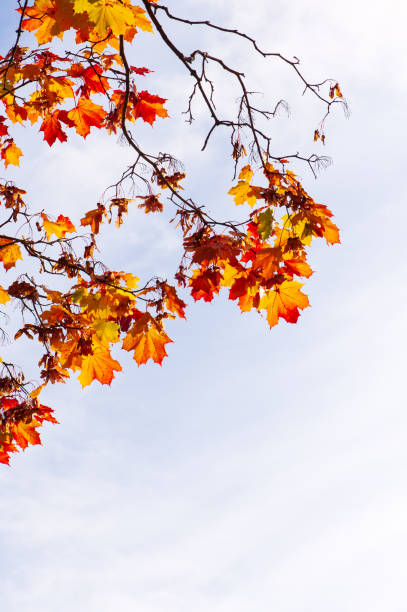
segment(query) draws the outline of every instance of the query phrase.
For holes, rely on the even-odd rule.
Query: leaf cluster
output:
[[[15,44],[0,60],[0,97],[4,114],[0,114],[0,156],[5,166],[18,165],[23,152],[12,131],[15,124],[27,127],[37,124],[47,145],[66,142],[73,131],[85,139],[93,129],[122,135],[134,154],[134,161],[111,188],[109,199],[84,212],[77,229],[64,210],[55,220],[43,210],[34,213],[26,202],[26,191],[6,180],[0,184],[0,260],[5,273],[20,271],[12,280],[7,276],[0,289],[0,305],[18,304],[23,318],[15,337],[36,340],[43,349],[36,384],[29,382],[16,364],[3,360],[0,378],[0,462],[8,463],[10,453],[40,442],[38,429],[44,421],[57,422],[52,411],[37,399],[47,384],[64,383],[76,372],[83,388],[95,381],[109,385],[122,367],[111,351],[116,346],[131,353],[139,366],[151,360],[161,365],[171,340],[166,331],[167,320],[185,317],[187,296],[210,303],[223,289],[242,311],[258,310],[273,328],[281,319],[294,324],[309,302],[301,283],[313,273],[307,261],[307,250],[313,239],[324,238],[328,244],[339,243],[339,234],[329,209],[313,200],[288,165],[295,159],[306,163],[313,169],[324,160],[316,155],[272,155],[270,135],[258,127],[257,119],[271,119],[277,112],[254,107],[243,73],[203,50],[184,51],[170,37],[159,16],[193,26],[206,27],[250,41],[256,53],[283,61],[295,71],[306,89],[325,105],[325,115],[313,138],[325,140],[323,126],[333,104],[345,102],[335,79],[312,85],[302,76],[296,59],[290,60],[277,53],[264,53],[249,35],[204,21],[196,22],[173,15],[167,7],[151,0],[20,0],[17,4],[19,23]],[[212,218],[205,207],[184,194],[182,165],[168,153],[151,153],[140,148],[131,131],[140,120],[152,125],[159,119],[167,118],[166,99],[144,88],[150,69],[130,65],[125,51],[137,35],[156,33],[184,68],[194,84],[187,100],[187,120],[193,121],[193,100],[200,96],[212,123],[202,147],[206,148],[214,131],[221,127],[229,131],[232,163],[237,181],[228,191],[235,204],[246,209],[244,222]],[[97,237],[105,223],[115,222],[120,229],[131,206],[151,215],[173,207],[173,220],[180,233],[184,252],[172,281],[157,276],[143,282],[131,271],[115,271],[97,259]],[[215,65],[238,84],[241,94],[237,116],[219,117],[213,99],[214,85],[208,70]],[[58,55],[51,43],[72,29],[76,44]],[[22,45],[23,37],[34,35],[37,41]],[[66,284],[63,290],[54,281],[61,276]],[[37,274],[31,274],[29,262],[37,264]],[[325,98],[320,90],[329,87]]]

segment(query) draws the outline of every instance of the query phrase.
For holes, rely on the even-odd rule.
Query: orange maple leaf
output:
[[[308,278],[314,273],[312,269],[307,262],[299,260],[289,259],[284,260],[284,264],[290,273],[298,276],[302,276]]]
[[[110,385],[114,377],[114,372],[123,370],[120,363],[112,358],[109,350],[105,346],[95,347],[93,354],[84,356],[81,365],[81,373],[78,379],[82,386],[84,387],[90,384],[95,380],[97,380],[102,384]]]
[[[51,41],[54,36],[62,37],[62,30],[56,31],[57,25],[55,14],[56,12],[56,5],[55,0],[36,0],[34,6],[25,8],[25,15],[29,17],[23,21],[22,25],[23,29],[32,32],[37,30],[35,35],[40,45]]]
[[[261,267],[264,278],[269,279],[278,271],[281,260],[282,255],[280,247],[266,247],[257,252],[254,261],[254,267]]]
[[[21,422],[12,425],[12,431],[15,441],[24,451],[28,444],[35,445],[41,444],[40,436],[36,429],[40,424],[37,420],[33,420],[28,423]]]
[[[148,313],[145,313],[130,330],[123,341],[122,348],[128,351],[134,350],[133,357],[139,366],[146,363],[150,359],[161,365],[164,358],[167,354],[164,346],[168,343],[173,342]]]
[[[340,243],[339,229],[331,220],[327,219],[323,222],[322,232],[325,239],[328,244],[333,244]]]
[[[21,250],[18,244],[14,244],[10,239],[4,238],[0,238],[0,261],[2,261],[4,268],[7,270],[15,266],[17,260],[22,259]]]
[[[177,314],[181,318],[186,318],[184,309],[186,305],[184,301],[180,299],[174,287],[164,282],[161,285],[161,289],[163,293],[164,297],[164,301],[167,309],[171,312]]]
[[[93,209],[87,212],[86,212],[85,216],[81,219],[81,225],[84,226],[89,225],[93,234],[98,234],[99,230],[100,223],[102,222],[105,212],[105,208],[102,204],[98,203],[97,209]]]
[[[10,164],[14,165],[19,166],[19,158],[23,155],[21,150],[12,140],[9,144],[1,149],[1,157],[4,161],[6,168]]]
[[[90,127],[93,126],[99,128],[101,128],[107,113],[102,106],[96,104],[90,100],[82,98],[80,98],[76,107],[68,112],[68,118],[72,120],[75,125],[77,133],[85,138],[90,132]]]
[[[309,306],[309,301],[307,296],[300,291],[302,284],[295,281],[284,281],[279,285],[275,286],[272,290],[268,291],[260,300],[259,308],[267,311],[267,318],[270,328],[276,325],[281,317],[290,323],[296,323],[299,316],[299,309],[303,309]]]
[[[56,222],[50,221],[46,215],[42,212],[41,216],[43,220],[43,226],[47,236],[47,240],[50,240],[52,234],[54,234],[59,238],[64,238],[67,233],[72,233],[76,231],[76,230],[69,218],[62,215],[59,215]]]
[[[138,205],[138,208],[144,209],[145,214],[159,212],[163,212],[163,205],[158,198],[159,198],[160,194],[153,194],[148,196],[137,196],[138,199],[142,199],[144,201]]]

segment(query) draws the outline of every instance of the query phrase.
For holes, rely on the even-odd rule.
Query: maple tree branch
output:
[[[153,10],[155,11],[161,10],[172,20],[193,26],[195,25],[208,27],[221,32],[229,33],[242,38],[250,42],[255,50],[264,58],[271,57],[279,58],[293,68],[305,86],[305,90],[310,89],[314,95],[329,106],[334,102],[319,95],[318,88],[331,79],[327,79],[319,83],[313,84],[309,83],[298,68],[300,60],[294,56],[293,61],[277,52],[267,52],[261,49],[254,38],[234,28],[228,28],[214,24],[208,20],[192,20],[176,16],[172,13],[170,11],[167,6],[156,4],[158,5],[153,5]]]
[[[178,206],[177,199],[181,202],[181,207],[185,207],[195,214],[203,224],[208,226],[221,225],[229,227],[236,227],[230,222],[221,222],[214,219],[200,207],[183,197],[173,186],[154,159],[142,151],[135,142],[128,130],[126,120],[126,116],[130,92],[130,69],[124,49],[124,41],[123,36],[120,36],[120,54],[125,70],[126,75],[125,82],[125,95],[121,117],[121,127],[125,138],[130,146],[137,152],[138,156],[151,166],[156,174],[171,192],[174,203]]]
[[[216,115],[213,105],[207,96],[200,79],[197,73],[190,65],[189,59],[178,49],[170,39],[155,15],[149,0],[141,0],[152,22],[155,26],[163,41],[179,59],[190,74],[195,80],[202,96],[211,115],[213,120],[217,123],[219,121]]]
[[[17,35],[16,40],[12,48],[11,55],[8,61],[8,64],[5,70],[3,78],[3,89],[6,89],[6,81],[8,73],[10,69],[13,64],[17,49],[18,49],[18,44],[21,36],[23,32],[22,28],[22,24],[28,4],[28,0],[24,0],[23,6],[21,8],[21,2],[18,3],[20,8],[20,18],[17,30],[16,31]]]
[[[163,40],[181,61],[184,65],[192,62],[196,55],[200,55],[205,63],[208,59],[220,65],[223,69],[236,77],[240,85],[248,116],[248,124],[240,121],[240,114],[237,122],[219,119],[216,115],[212,101],[213,85],[209,80],[211,91],[211,102],[207,97],[202,85],[203,78],[208,82],[204,70],[200,76],[188,64],[187,69],[196,82],[190,96],[187,113],[191,122],[192,118],[191,104],[198,87],[209,110],[214,122],[205,139],[202,150],[206,148],[209,140],[216,128],[222,125],[234,128],[249,127],[252,134],[255,146],[260,163],[264,165],[263,152],[276,161],[290,157],[307,162],[314,176],[316,176],[314,165],[318,169],[326,166],[326,158],[317,156],[315,154],[305,157],[298,154],[292,154],[288,156],[275,156],[271,154],[270,147],[271,139],[255,126],[254,115],[256,113],[264,117],[275,116],[275,111],[266,111],[255,108],[249,101],[249,94],[244,83],[244,75],[240,72],[227,66],[221,59],[199,50],[194,51],[187,58],[169,38],[156,16],[158,11],[162,11],[170,19],[191,26],[203,26],[240,37],[250,42],[256,52],[265,58],[272,57],[278,58],[292,67],[305,87],[304,94],[308,89],[321,101],[326,105],[326,112],[319,125],[323,143],[324,139],[323,131],[324,123],[330,112],[332,105],[338,103],[342,104],[346,115],[348,111],[348,106],[341,93],[339,97],[332,97],[331,93],[334,88],[333,83],[337,83],[332,79],[326,79],[318,83],[310,83],[300,71],[298,58],[290,59],[280,53],[264,51],[253,37],[236,29],[220,26],[207,20],[193,20],[174,15],[166,6],[158,4],[152,4],[147,0],[142,1],[152,21]],[[327,83],[331,83],[330,97],[326,98],[319,93],[320,88]],[[265,148],[260,147],[259,136],[265,141]],[[278,101],[276,108],[283,102]]]

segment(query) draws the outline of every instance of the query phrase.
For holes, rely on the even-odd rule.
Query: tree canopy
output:
[[[306,164],[314,174],[326,158],[294,152],[281,155],[273,150],[267,123],[286,104],[282,99],[272,108],[259,108],[243,73],[224,58],[201,49],[184,49],[183,39],[173,39],[168,24],[174,21],[186,28],[208,28],[225,37],[239,37],[250,52],[285,64],[298,78],[299,86],[323,106],[322,119],[310,134],[312,140],[325,142],[325,122],[335,104],[346,105],[337,81],[330,78],[314,84],[305,79],[298,60],[262,49],[258,42],[248,34],[203,19],[198,21],[174,14],[171,8],[157,0],[20,0],[16,3],[16,39],[11,49],[0,57],[0,84],[2,111],[0,118],[0,155],[5,167],[23,164],[22,132],[14,126],[35,127],[51,148],[57,140],[63,143],[75,132],[85,139],[95,129],[122,136],[135,157],[113,186],[102,185],[106,195],[74,223],[65,209],[54,219],[45,210],[32,211],[24,186],[5,179],[0,182],[1,223],[0,258],[5,273],[0,290],[2,309],[2,333],[7,336],[7,313],[21,312],[21,321],[13,337],[38,341],[43,349],[36,381],[34,375],[26,376],[18,366],[3,357],[0,384],[0,461],[8,464],[10,453],[41,442],[38,430],[44,421],[56,422],[52,409],[41,403],[40,394],[49,383],[63,383],[76,373],[83,388],[95,381],[109,385],[122,367],[111,351],[115,345],[131,353],[139,366],[151,360],[162,365],[170,339],[165,328],[167,319],[185,318],[187,296],[210,303],[222,290],[244,312],[254,310],[265,316],[271,329],[281,319],[296,324],[301,311],[310,305],[302,281],[314,273],[306,259],[312,240],[322,238],[329,244],[339,243],[339,233],[328,207],[313,200],[291,169],[296,163]],[[204,193],[197,199],[183,189],[184,165],[169,152],[150,151],[139,145],[136,134],[140,121],[152,125],[167,118],[165,92],[148,91],[149,67],[131,65],[127,53],[136,36],[157,36],[191,79],[191,90],[185,94],[187,122],[193,123],[196,103],[202,105],[211,123],[203,142],[196,145],[207,151],[214,133],[220,131],[230,146],[230,158],[224,161],[231,174],[231,187],[224,197],[230,200],[230,218],[218,218],[208,211]],[[97,246],[97,238],[105,223],[115,222],[119,232],[130,208],[138,208],[140,214],[156,215],[165,209],[172,209],[171,221],[182,245],[182,257],[172,279],[161,277],[159,269],[154,277],[139,279],[136,270],[111,270]],[[225,115],[215,106],[216,70],[233,80],[239,92],[238,106]],[[60,52],[55,40],[61,39],[67,50]]]

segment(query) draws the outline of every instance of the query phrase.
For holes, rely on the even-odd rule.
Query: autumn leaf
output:
[[[290,323],[296,323],[299,316],[299,309],[303,309],[309,306],[309,301],[307,296],[300,291],[302,284],[295,281],[284,281],[279,285],[275,286],[272,290],[268,291],[260,300],[259,308],[267,311],[267,318],[270,328],[276,325],[281,317]]]
[[[99,234],[99,227],[105,213],[105,208],[102,204],[98,203],[97,209],[89,210],[81,220],[81,225],[84,226],[89,225],[93,234]]]
[[[252,187],[249,183],[252,178],[254,173],[250,165],[245,165],[241,170],[239,174],[239,180],[236,186],[231,188],[228,192],[228,194],[234,196],[234,200],[236,205],[241,205],[247,202],[252,208],[256,203],[257,199],[256,194]]]
[[[329,92],[329,96],[332,100],[336,95],[338,98],[342,98],[343,96],[340,89],[339,83],[336,83],[330,87]]]
[[[257,199],[255,194],[251,185],[245,181],[239,181],[237,185],[229,190],[227,194],[234,196],[234,200],[236,205],[241,205],[247,202],[252,208],[256,203]]]
[[[245,181],[248,182],[251,180],[254,175],[254,173],[250,165],[248,164],[244,166],[243,166],[239,174],[239,180]]]
[[[43,383],[30,392],[30,397],[34,399],[38,398],[38,397],[45,386],[45,384]]]
[[[249,289],[253,283],[247,276],[242,276],[235,279],[230,289],[229,294],[229,299],[234,300],[246,295]]]
[[[6,118],[5,117],[0,115],[0,137],[2,137],[8,135],[8,129],[7,125],[5,125]]]
[[[93,23],[93,31],[101,38],[105,38],[110,31],[117,37],[125,32],[128,27],[135,24],[135,16],[131,8],[120,3],[107,0],[75,0],[74,5],[75,12],[80,13],[86,12]]]
[[[202,299],[207,302],[212,301],[215,293],[219,293],[221,278],[221,273],[217,270],[213,270],[209,269],[205,270],[195,269],[190,282],[192,296],[195,301]]]
[[[22,256],[20,246],[17,244],[13,244],[10,239],[4,238],[0,238],[0,259],[2,262],[5,269],[8,270],[16,265],[16,261],[22,259]]]
[[[116,322],[112,321],[106,321],[102,319],[96,319],[92,324],[97,336],[102,344],[108,344],[111,342],[117,342],[119,339],[119,326]]]
[[[131,290],[137,288],[140,280],[140,278],[131,273],[126,273],[122,275],[122,277],[126,284],[126,287]]]
[[[125,350],[134,350],[133,357],[139,366],[146,363],[150,359],[161,365],[164,358],[167,354],[165,347],[166,344],[173,341],[163,332],[158,331],[154,326],[149,328],[144,332],[134,335],[130,331],[125,340],[129,338],[126,344],[122,343]],[[129,347],[130,345],[131,349],[125,347]]]
[[[248,288],[247,292],[240,296],[238,300],[238,304],[241,312],[249,312],[253,308],[259,308],[260,296],[257,286],[253,286],[255,287]]]
[[[25,13],[28,18],[23,20],[23,29],[31,32],[36,31],[35,35],[40,45],[51,41],[55,35],[62,36],[62,31],[57,32],[55,31],[56,21],[55,15],[56,11],[55,0],[35,0],[34,6],[26,8]]]
[[[284,262],[284,266],[289,269],[287,270],[293,274],[298,276],[302,276],[308,278],[314,273],[312,269],[307,262],[299,260],[287,259]]]
[[[62,127],[58,117],[59,110],[55,110],[54,112],[46,117],[40,127],[40,131],[43,131],[44,135],[44,139],[51,147],[57,139],[63,142],[67,140],[67,135],[62,129]]]
[[[68,117],[68,113],[64,110],[56,109],[51,113],[47,114],[42,123],[40,129],[44,134],[44,139],[51,147],[57,139],[61,142],[65,142],[67,139],[67,135],[62,128],[61,121],[70,127],[74,127],[75,125],[74,121]]]
[[[3,305],[4,305],[9,302],[11,298],[7,290],[0,286],[0,304]]]
[[[103,71],[101,67],[97,65],[88,66],[86,69],[80,64],[75,64],[69,73],[73,76],[80,77],[84,80],[84,85],[80,87],[81,95],[88,99],[92,93],[97,93],[104,94],[110,87],[108,79],[103,76]]]
[[[131,71],[139,75],[144,76],[149,73],[153,72],[153,71],[149,69],[144,67],[140,67],[130,66]]]
[[[52,409],[39,403],[32,393],[30,402],[23,402],[19,403],[16,398],[4,397],[0,399],[0,409],[3,415],[2,425],[0,425],[0,463],[9,464],[10,453],[16,452],[19,448],[24,450],[30,445],[37,445],[41,444],[40,436],[37,430],[44,421],[59,423],[54,417]],[[7,422],[9,416],[11,420]]]
[[[152,25],[150,21],[146,16],[146,11],[137,5],[132,5],[131,10],[133,11],[134,19],[134,26],[144,31],[149,32],[153,32]],[[146,70],[145,68],[141,70]],[[150,72],[152,71],[147,71]]]
[[[158,198],[160,194],[146,196],[136,196],[144,201],[137,205],[139,209],[144,209],[145,214],[159,212],[163,212],[163,205]]]
[[[227,287],[231,287],[234,282],[236,278],[244,269],[243,267],[237,268],[233,266],[226,262],[223,271],[221,282],[221,286]]]
[[[170,188],[183,190],[183,187],[178,183],[186,177],[185,173],[177,172],[170,175],[163,173],[156,172],[154,177],[158,185],[164,189]]]
[[[65,237],[66,233],[73,233],[77,231],[69,218],[62,215],[59,215],[56,222],[51,222],[43,212],[41,215],[43,221],[43,225],[48,241],[54,233],[56,237],[60,239]]]
[[[184,308],[186,307],[186,303],[180,299],[176,291],[175,287],[171,286],[166,283],[162,283],[161,287],[164,297],[164,301],[167,309],[181,318],[185,318],[185,313]]]
[[[3,439],[0,436],[0,463],[7,465],[11,464],[10,463],[10,453],[18,451],[17,450],[17,449],[15,445],[13,445],[1,440]]]
[[[81,373],[78,379],[83,388],[93,382],[93,380],[97,380],[102,384],[110,385],[114,377],[114,372],[123,370],[120,363],[112,358],[110,352],[107,348],[101,346],[95,348],[93,354],[83,357],[81,368]]]
[[[24,450],[26,449],[29,444],[33,445],[37,445],[41,444],[40,436],[36,429],[40,424],[37,420],[33,420],[29,423],[22,422],[12,425],[12,430],[13,436],[17,444]]]
[[[257,252],[253,263],[254,267],[261,267],[264,278],[269,279],[278,271],[282,256],[281,249],[280,247],[267,247],[262,249]]]
[[[338,228],[330,219],[326,219],[323,224],[322,232],[325,239],[328,244],[333,244],[340,243],[340,237]]]
[[[19,159],[23,154],[20,148],[16,146],[14,142],[12,142],[1,149],[1,158],[4,160],[6,168],[9,164],[19,166]]]
[[[133,357],[139,366],[146,363],[150,359],[161,365],[164,358],[167,354],[164,346],[172,341],[163,330],[159,329],[150,315],[146,314],[137,322],[124,338],[122,348],[127,351],[134,351]]]
[[[239,247],[234,239],[229,236],[220,234],[206,238],[202,237],[199,241],[199,246],[195,245],[196,236],[194,235],[184,241],[184,246],[186,251],[193,251],[192,261],[207,266],[212,263],[222,262],[232,262],[236,263],[236,258],[240,251]]]
[[[137,102],[133,105],[132,113],[135,119],[140,117],[146,122],[152,125],[158,116],[162,118],[168,117],[167,111],[163,105],[167,100],[151,94],[147,91],[142,91],[137,93]]]
[[[106,113],[103,107],[87,99],[80,98],[76,107],[68,112],[68,117],[74,122],[77,133],[85,138],[90,132],[91,125],[97,128],[102,128]]]
[[[268,207],[264,212],[260,213],[257,217],[258,228],[257,229],[258,233],[262,239],[262,240],[266,240],[271,235],[272,229],[273,219],[274,221],[272,210]]]

